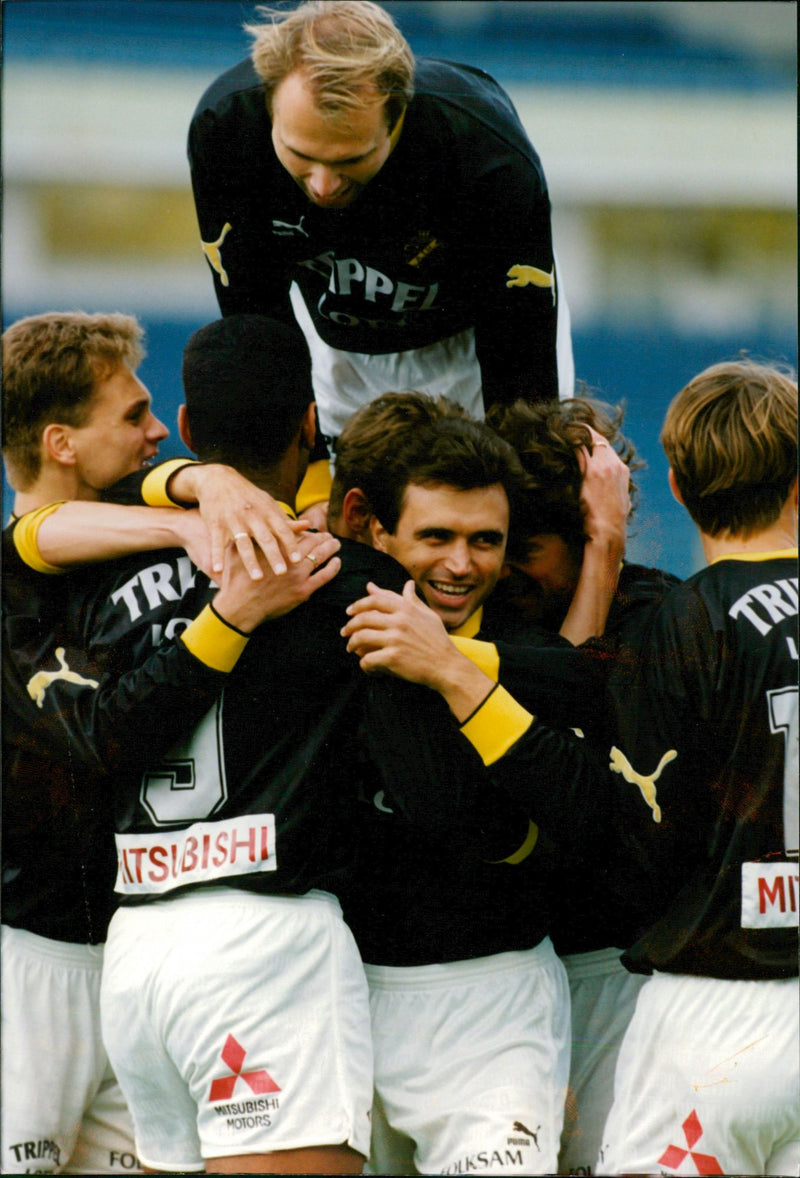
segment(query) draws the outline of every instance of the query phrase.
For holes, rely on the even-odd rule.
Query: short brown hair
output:
[[[329,502],[330,519],[336,519],[342,510],[345,496],[349,490],[358,487],[370,503],[376,486],[382,479],[388,465],[395,457],[401,444],[409,434],[446,416],[468,418],[466,411],[453,402],[418,391],[385,393],[356,411],[347,421],[335,443],[335,467]]]
[[[694,377],[670,403],[661,432],[661,440],[683,502],[697,526],[710,537],[725,531],[745,538],[771,525],[778,518],[797,475],[798,386],[793,374],[745,358],[713,365]]]
[[[294,70],[302,70],[314,94],[320,111],[335,121],[370,101],[376,90],[386,97],[386,116],[390,131],[414,93],[414,59],[411,49],[388,13],[370,0],[308,0],[293,11],[281,12],[264,6],[257,10],[267,23],[246,25],[244,30],[255,38],[251,53],[255,69],[264,86],[267,107],[271,114],[273,95],[278,85]]]
[[[142,328],[134,317],[118,313],[49,312],[17,320],[2,335],[3,403],[3,452],[9,479],[16,490],[27,490],[35,481],[41,469],[41,437],[45,426],[54,422],[80,427],[87,421],[96,387],[123,363],[135,371],[144,356]]]
[[[526,543],[532,536],[552,533],[562,538],[579,558],[587,538],[580,501],[583,476],[578,459],[578,447],[591,445],[589,426],[602,435],[632,471],[643,468],[644,463],[637,459],[634,444],[620,431],[625,410],[586,396],[533,404],[520,400],[509,406],[493,405],[487,416],[488,423],[515,451],[525,472],[525,483],[521,501],[513,519],[509,543],[509,552],[522,560],[526,554]],[[632,504],[637,492],[632,480],[630,486]]]

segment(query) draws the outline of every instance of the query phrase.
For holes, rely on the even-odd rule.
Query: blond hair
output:
[[[16,490],[27,490],[35,481],[41,469],[41,436],[45,427],[53,422],[81,427],[89,417],[92,399],[99,384],[124,363],[134,372],[144,356],[142,328],[134,317],[118,313],[49,312],[17,320],[2,335],[3,403],[3,453],[9,479]]]
[[[375,91],[384,96],[388,129],[392,129],[413,95],[414,59],[411,49],[388,13],[370,0],[309,0],[287,14],[264,6],[257,10],[267,23],[246,25],[244,30],[254,37],[251,55],[255,69],[264,86],[267,107],[271,114],[274,92],[283,79],[296,70],[302,70],[321,112],[335,121],[374,101]]]
[[[694,377],[670,403],[661,432],[661,440],[683,502],[695,522],[705,534],[712,536],[725,532],[745,538],[770,526],[778,518],[797,476],[798,385],[793,376],[775,367],[745,359],[713,365]]]

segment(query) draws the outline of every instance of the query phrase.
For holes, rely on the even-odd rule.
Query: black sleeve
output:
[[[81,647],[56,634],[46,646],[46,658],[40,658],[36,648],[40,637],[31,630],[31,618],[6,618],[3,652],[4,736],[9,741],[34,751],[46,749],[51,756],[115,773],[144,765],[161,754],[181,732],[188,731],[211,706],[226,680],[226,674],[211,668],[192,655],[180,638],[156,651],[138,668],[123,674],[104,668]],[[54,678],[50,682],[43,676],[63,662],[72,677]]]
[[[528,161],[512,158],[477,180],[473,200],[475,217],[472,235],[476,274],[481,274],[481,290],[476,293],[476,352],[481,368],[484,402],[487,408],[495,403],[511,403],[519,397],[532,402],[558,398],[556,343],[558,294],[552,249],[549,199],[540,177]]]
[[[367,749],[387,797],[402,816],[421,829],[471,857],[490,862],[503,860],[519,849],[527,835],[530,820],[523,807],[510,796],[495,789],[492,777],[476,751],[461,735],[441,696],[423,687],[389,676],[375,676],[370,682],[363,729]]]
[[[291,323],[294,319],[288,296],[290,281],[288,268],[280,263],[271,245],[269,202],[276,164],[270,138],[270,125],[261,91],[251,84],[238,89],[234,75],[238,70],[243,84],[251,82],[249,63],[243,63],[229,74],[228,92],[216,96],[212,104],[200,104],[189,126],[188,154],[193,195],[203,251],[213,275],[214,289],[222,314],[263,313]]]

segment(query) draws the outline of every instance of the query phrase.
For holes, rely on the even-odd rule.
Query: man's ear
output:
[[[504,561],[501,567],[501,569],[498,577],[498,581],[502,580],[506,578],[510,575],[512,570],[510,565],[508,561]]]
[[[45,428],[42,435],[42,446],[43,456],[54,462],[67,466],[74,466],[77,461],[77,455],[74,443],[72,429],[68,426],[57,423],[49,423]]]
[[[351,488],[345,495],[342,507],[342,521],[348,535],[354,538],[370,544],[374,543],[370,532],[370,524],[372,513],[369,502],[360,488]]]
[[[188,416],[187,404],[183,403],[178,407],[177,422],[179,435],[184,444],[192,453],[196,453],[192,440]]]
[[[300,433],[301,443],[307,450],[312,451],[316,440],[316,405],[312,401],[308,406],[301,420]]]
[[[672,494],[675,499],[681,506],[685,506],[683,499],[679,490],[673,469],[670,467],[668,471],[668,483]]]
[[[369,529],[372,540],[372,546],[379,551],[388,552],[387,538],[390,535],[374,514],[371,514],[369,520]]]

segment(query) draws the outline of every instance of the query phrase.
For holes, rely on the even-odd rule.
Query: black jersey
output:
[[[183,642],[170,640],[190,623],[208,589],[195,583],[193,570],[183,553],[138,556],[123,562],[84,569],[67,576],[46,576],[33,571],[20,556],[14,538],[26,525],[26,517],[3,532],[3,922],[52,939],[82,943],[103,941],[113,906],[114,855],[110,792],[138,764],[165,744],[161,725],[173,731],[203,715],[226,675],[193,654]],[[178,620],[175,605],[181,601],[186,618]]]
[[[679,579],[661,570],[624,563],[603,636],[565,653],[548,649],[547,633],[538,631],[501,599],[490,604],[487,628],[495,640],[499,679],[519,701],[554,727],[572,726],[609,763],[611,748],[624,742],[626,732],[635,734],[642,722],[627,686],[636,666],[636,655],[656,609]],[[558,831],[570,827],[572,855],[562,857],[554,890],[551,935],[557,950],[562,955],[630,945],[652,917],[652,898],[638,880],[628,845],[617,836],[618,825],[625,826],[627,806],[636,807],[637,798],[618,777],[606,783],[612,794],[601,791],[593,798],[555,791],[545,814],[540,803],[535,815]],[[619,794],[618,804],[610,804],[609,798]],[[616,708],[614,698],[625,704]]]
[[[496,862],[501,857],[484,854],[479,862],[466,859],[455,842],[422,823],[408,823],[390,788],[368,795],[360,811],[359,858],[354,890],[345,897],[345,915],[354,933],[364,960],[375,965],[408,966],[468,959],[535,947],[551,929],[562,862],[587,838],[586,821],[595,826],[585,800],[590,796],[602,810],[600,796],[609,784],[601,762],[572,733],[538,722],[558,716],[558,701],[569,700],[573,692],[582,693],[584,673],[592,664],[556,635],[531,630],[527,651],[546,668],[551,658],[559,664],[554,700],[536,710],[537,718],[505,755],[491,766],[495,800],[508,794],[538,826],[537,842],[530,854],[514,862]],[[451,760],[451,791],[458,788],[457,761]],[[465,653],[474,650],[473,639],[458,639]],[[508,675],[507,684],[522,684],[524,676]],[[476,636],[478,642],[491,636],[482,628]],[[497,667],[483,666],[495,678]],[[454,833],[458,814],[452,807]]]
[[[222,313],[257,312],[284,318],[290,317],[289,286],[296,282],[320,339],[333,348],[373,355],[421,348],[473,327],[485,402],[556,398],[556,281],[552,251],[549,200],[543,169],[506,94],[490,76],[473,67],[420,58],[417,63],[414,97],[406,111],[401,135],[386,163],[349,208],[334,210],[314,207],[275,156],[262,86],[249,59],[222,74],[205,92],[192,118],[187,145],[200,232]]]
[[[340,573],[299,608],[261,627],[253,636],[217,702],[191,734],[146,768],[135,791],[117,809],[118,891],[123,903],[147,903],[188,887],[231,886],[267,893],[298,894],[315,887],[341,892],[351,865],[357,833],[353,818],[358,794],[388,791],[409,821],[447,835],[463,857],[506,857],[525,843],[529,820],[512,800],[485,800],[490,781],[481,758],[459,734],[439,696],[417,685],[364,675],[341,635],[347,605],[365,595],[369,580],[400,592],[408,576],[394,560],[364,545],[342,541]]]
[[[640,723],[627,727],[612,754],[612,766],[638,805],[629,807],[620,834],[652,903],[650,926],[622,958],[633,971],[662,971],[734,979],[782,978],[798,973],[797,552],[720,559],[671,592],[653,618],[633,684],[627,683],[619,708],[633,707]]]

